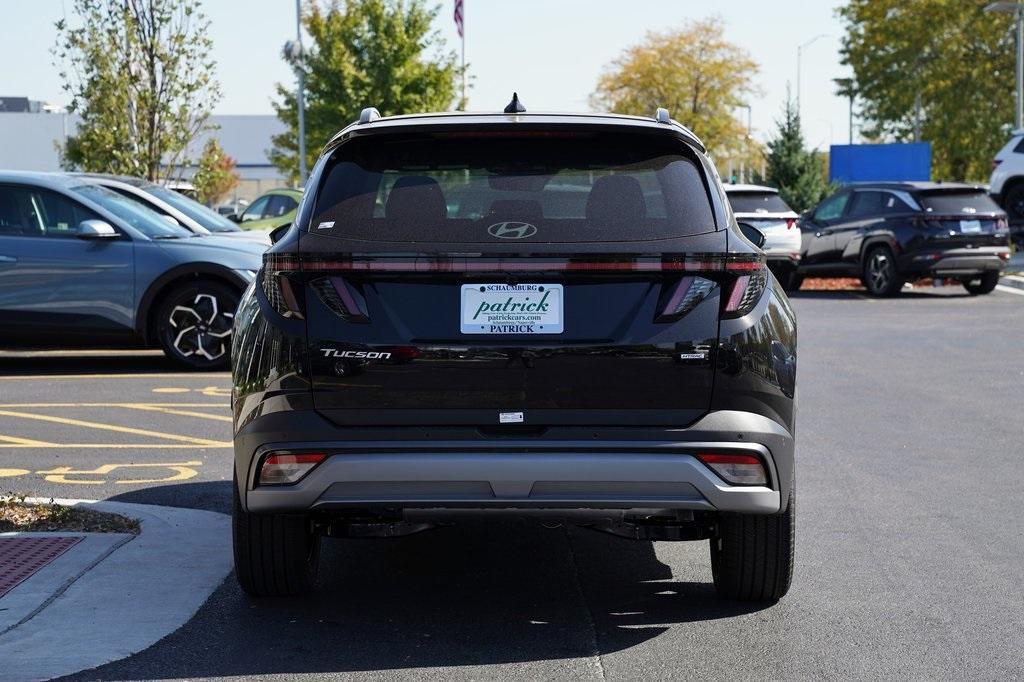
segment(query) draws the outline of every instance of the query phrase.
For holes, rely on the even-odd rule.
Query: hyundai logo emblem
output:
[[[524,239],[532,236],[537,233],[537,228],[533,225],[525,222],[507,221],[490,225],[487,229],[489,234],[495,237],[503,239]]]

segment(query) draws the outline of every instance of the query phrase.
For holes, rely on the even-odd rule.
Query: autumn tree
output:
[[[652,116],[658,106],[667,108],[673,117],[694,131],[715,154],[725,156],[742,153],[747,144],[746,126],[736,115],[736,110],[758,92],[753,80],[758,71],[758,65],[745,50],[727,41],[724,35],[724,22],[719,16],[688,22],[676,30],[648,33],[643,41],[627,49],[605,69],[590,100],[592,108],[624,114]]]
[[[918,125],[921,139],[933,145],[933,177],[948,179],[984,180],[989,176],[991,159],[1005,141],[1014,108],[1014,43],[1011,21],[1005,13],[985,13],[986,0],[851,0],[838,12],[847,29],[841,48],[842,61],[853,69],[853,88],[861,103],[865,136],[898,141],[913,141]]]
[[[201,11],[201,0],[72,0],[72,23],[62,19],[56,23],[58,39],[54,51],[65,91],[71,96],[69,110],[79,114],[82,122],[63,150],[64,163],[68,168],[146,177],[153,181],[168,176],[181,161],[190,142],[206,127],[209,113],[221,95],[214,74],[209,22]]]
[[[208,205],[214,205],[231,192],[239,183],[239,176],[235,171],[236,162],[232,157],[226,154],[216,138],[210,137],[206,142],[195,173],[192,178],[192,183],[196,189],[199,201]]]
[[[454,101],[461,71],[453,52],[446,52],[443,40],[431,26],[440,6],[428,7],[423,0],[311,0],[304,9],[302,22],[313,42],[301,57],[289,59],[293,68],[305,73],[305,113],[307,165],[311,167],[324,144],[340,129],[357,118],[364,107],[374,106],[384,115],[447,110]],[[298,178],[298,134],[296,97],[294,87],[277,84],[279,100],[274,105],[278,117],[286,125],[286,131],[274,137],[269,159],[295,182]]]

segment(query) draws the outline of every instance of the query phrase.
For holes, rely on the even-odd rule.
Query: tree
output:
[[[758,93],[752,79],[758,71],[758,65],[745,50],[727,41],[724,36],[724,22],[719,16],[688,22],[675,31],[648,33],[643,42],[629,48],[607,67],[590,99],[593,108],[625,114],[652,116],[658,106],[667,108],[673,116],[700,136],[708,148],[719,155],[731,155],[742,151],[746,144],[746,126],[734,114],[736,108]]]
[[[62,151],[64,165],[71,169],[141,176],[154,180],[168,177],[182,161],[189,143],[207,127],[208,114],[221,95],[215,78],[208,21],[201,11],[201,0],[73,0],[72,10],[82,23],[73,26],[62,19],[56,23],[58,38],[54,53],[60,63],[63,86],[72,99],[68,109],[81,115],[79,127]]]
[[[779,189],[780,195],[795,211],[801,212],[815,205],[832,190],[825,176],[823,159],[816,150],[806,150],[799,113],[793,100],[787,93],[782,119],[778,121],[776,134],[768,143],[768,152],[766,156],[766,183]]]
[[[196,189],[200,201],[208,205],[214,205],[224,197],[239,184],[239,175],[234,171],[236,163],[234,159],[226,154],[216,138],[210,137],[205,144],[196,172],[192,178],[192,182]]]
[[[988,178],[992,156],[1004,143],[1014,111],[1014,43],[1009,16],[984,12],[985,0],[951,2],[947,0],[852,0],[838,11],[847,28],[841,52],[843,63],[853,68],[855,87],[867,125],[865,136],[900,141],[913,141],[917,127],[922,140],[932,142],[934,178],[981,180]]]
[[[339,130],[358,117],[364,107],[374,106],[384,115],[447,110],[455,100],[457,83],[461,73],[454,52],[444,52],[444,42],[431,25],[440,7],[427,8],[423,0],[332,0],[326,4],[311,0],[303,13],[302,21],[314,44],[298,59],[289,58],[292,67],[305,73],[305,113],[307,165],[312,166],[322,146]],[[281,101],[274,103],[277,115],[287,128],[285,132],[274,137],[269,159],[294,181],[298,180],[298,133],[295,89],[278,83],[277,92]]]

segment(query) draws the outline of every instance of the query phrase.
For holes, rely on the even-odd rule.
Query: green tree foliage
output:
[[[209,113],[221,95],[215,77],[208,20],[201,11],[201,0],[72,0],[72,13],[79,21],[71,23],[61,20],[56,23],[58,38],[54,53],[60,64],[63,87],[71,98],[69,109],[81,115],[81,125],[61,153],[68,168],[142,176],[154,181],[169,175],[180,162],[190,142],[206,127]]]
[[[197,171],[192,178],[192,182],[197,192],[199,201],[209,205],[214,205],[234,189],[239,183],[239,177],[235,170],[236,163],[234,159],[226,154],[216,138],[210,137],[206,143],[198,163]]]
[[[747,148],[746,125],[735,116],[736,107],[748,103],[758,92],[752,79],[760,69],[746,51],[724,39],[724,21],[719,16],[688,22],[677,30],[649,33],[641,43],[628,48],[607,67],[590,99],[591,105],[596,109],[631,115],[652,116],[658,106],[667,108],[673,116],[700,136],[708,148],[717,155],[734,156]]]
[[[324,144],[339,130],[357,118],[363,108],[374,106],[384,115],[447,110],[455,100],[457,83],[461,73],[454,52],[444,52],[444,41],[431,27],[440,7],[429,8],[423,0],[333,0],[325,4],[310,0],[301,19],[314,44],[291,66],[305,72],[305,112],[307,163],[311,168]],[[269,159],[294,182],[298,180],[298,119],[294,86],[277,84],[280,101],[274,104],[277,115],[287,128],[285,132],[274,137]]]
[[[766,183],[779,189],[780,195],[795,211],[801,212],[814,206],[832,190],[826,178],[822,155],[815,150],[806,150],[799,113],[793,100],[788,95],[784,106],[782,119],[778,121],[775,135],[768,143],[768,151],[766,155]]]
[[[931,142],[933,150],[933,177],[950,180],[984,180],[989,176],[991,158],[1005,142],[1007,125],[1013,120],[1014,92],[1014,41],[1010,14],[983,12],[989,0],[851,0],[838,11],[847,28],[841,53],[843,62],[854,69],[854,89],[868,124],[864,132],[866,136],[901,141],[912,141],[919,112],[921,140]]]

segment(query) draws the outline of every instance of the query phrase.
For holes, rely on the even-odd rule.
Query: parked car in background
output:
[[[801,216],[802,255],[795,286],[806,276],[859,276],[870,295],[885,296],[896,294],[907,280],[925,277],[951,278],[960,281],[971,295],[986,294],[994,289],[1010,256],[1007,214],[992,200],[984,186],[958,183],[914,182],[878,182],[848,186],[822,201],[817,207]]]
[[[292,223],[295,217],[296,209],[302,197],[302,190],[282,189],[271,190],[252,201],[241,215],[237,217],[237,221],[244,230],[261,230],[272,231],[277,228]]]
[[[248,289],[238,309],[233,353],[235,574],[245,592],[262,596],[303,593],[315,583],[321,537],[391,537],[467,518],[521,517],[587,526],[636,540],[708,540],[714,586],[724,599],[776,601],[788,592],[793,567],[796,320],[785,294],[767,271],[763,253],[742,236],[724,201],[715,170],[700,140],[660,109],[655,118],[596,115],[529,115],[513,100],[513,114],[467,114],[382,118],[371,108],[327,144],[296,224],[267,251],[258,285]]]
[[[180,180],[170,180],[165,183],[167,188],[192,199],[198,199],[198,194],[196,188],[191,182]]]
[[[801,237],[797,224],[799,215],[779,196],[778,190],[771,187],[748,184],[724,184],[724,188],[737,221],[752,225],[765,236],[762,249],[766,254],[768,267],[787,291],[792,289],[801,252]]]
[[[59,173],[0,172],[0,347],[86,347],[137,346],[158,347],[179,364],[198,369],[222,368],[228,363],[233,319],[238,300],[259,269],[264,245],[250,240],[196,235],[134,200],[80,177]]]
[[[1010,223],[1011,237],[1017,244],[1019,249],[1024,249],[1024,130],[1017,130],[1012,135],[1009,141],[995,156],[989,183],[989,190],[996,202],[1006,211]]]
[[[268,230],[243,230],[232,221],[194,200],[176,191],[140,178],[102,174],[82,173],[79,176],[108,188],[141,203],[160,214],[172,218],[179,224],[193,232],[200,234],[215,234],[219,236],[257,240],[268,246],[270,242]]]
[[[219,214],[225,217],[229,217],[235,215],[240,215],[249,204],[250,202],[244,199],[239,199],[229,202],[220,204],[214,207],[214,210]]]

